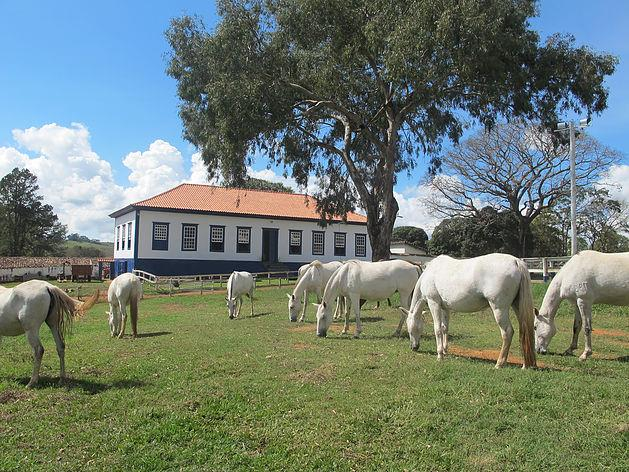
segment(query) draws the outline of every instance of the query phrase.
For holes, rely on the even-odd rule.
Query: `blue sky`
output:
[[[162,183],[175,182],[189,174],[194,150],[182,137],[182,126],[177,114],[176,84],[164,73],[168,48],[163,34],[172,18],[185,13],[200,14],[209,27],[217,22],[214,3],[209,1],[86,2],[58,0],[54,2],[25,0],[15,1],[0,0],[0,149],[4,149],[5,167],[17,163],[34,163],[33,168],[40,172],[44,194],[52,199],[55,207],[63,207],[60,216],[71,228],[94,236],[106,237],[111,223],[101,215],[89,215],[122,205],[124,199],[138,197],[160,185],[147,177],[162,177]],[[540,16],[531,23],[544,36],[556,32],[575,34],[578,43],[619,56],[620,62],[616,74],[607,81],[610,89],[609,109],[600,117],[595,118],[589,132],[603,142],[629,155],[629,87],[629,44],[627,30],[629,22],[629,2],[617,0],[584,1],[544,0],[540,5]],[[402,176],[397,191],[411,197],[425,171],[425,165],[421,164],[411,178]],[[87,193],[104,193],[106,187],[113,187],[126,196],[95,197],[82,207],[81,202]],[[63,185],[61,167],[76,175],[67,184],[73,189],[64,195],[51,195]],[[41,156],[60,159],[57,166],[43,166],[34,162]],[[176,160],[174,172],[163,168],[169,158]],[[261,159],[253,167],[261,172],[267,164]],[[89,176],[90,169],[100,175],[98,179]],[[79,161],[86,164],[82,167],[72,167]],[[409,214],[414,209],[410,206],[404,209]],[[68,208],[70,199],[77,206]]]

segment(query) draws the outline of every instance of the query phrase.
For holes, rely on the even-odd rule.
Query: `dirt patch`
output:
[[[448,347],[448,353],[458,356],[490,361],[496,362],[499,356],[500,352],[499,350],[477,350],[464,348],[450,344]],[[507,364],[518,365],[523,365],[523,359],[517,355],[513,355],[510,353],[507,360]],[[538,361],[537,362],[537,366],[542,368],[546,367],[545,363]]]
[[[314,333],[317,329],[311,325],[306,324],[302,324],[300,325],[288,328],[288,331],[297,333],[312,332]]]
[[[621,330],[615,329],[593,329],[592,332],[593,334],[598,335],[613,337],[621,337],[625,338],[629,337],[629,333]]]
[[[629,432],[629,423],[622,423],[615,428],[616,432],[621,433],[625,433]]]
[[[327,363],[329,364],[324,364],[312,370],[292,373],[289,377],[290,380],[298,381],[304,384],[321,384],[333,378],[334,376],[334,365]]]
[[[29,394],[25,391],[9,390],[4,391],[0,393],[0,404],[4,404],[11,403],[28,398]]]
[[[313,346],[310,344],[298,342],[293,344],[292,347],[295,350],[303,351],[311,348]]]

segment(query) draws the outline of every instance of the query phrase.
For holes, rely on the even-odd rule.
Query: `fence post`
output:
[[[543,279],[544,282],[547,282],[549,278],[548,265],[548,261],[546,257],[542,258]]]
[[[169,297],[173,296],[172,295],[173,284],[172,283],[172,278],[169,278]]]
[[[266,284],[270,286],[271,279],[271,275],[270,272],[268,274],[267,272],[267,277],[268,283]]]
[[[204,281],[202,275],[201,277],[201,287],[200,294],[203,295]]]

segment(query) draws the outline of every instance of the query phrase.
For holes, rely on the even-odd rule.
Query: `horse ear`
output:
[[[405,314],[408,315],[410,314],[409,310],[408,310],[403,307],[399,307],[400,311],[401,311]]]
[[[228,301],[229,301],[228,297],[225,297],[225,300]]]
[[[292,294],[287,294],[289,293],[286,294],[288,299],[291,300],[293,296]]]
[[[312,305],[318,309],[319,305],[318,303],[312,303]]]

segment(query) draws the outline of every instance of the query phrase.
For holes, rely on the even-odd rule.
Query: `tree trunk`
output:
[[[529,244],[528,237],[529,230],[531,222],[530,220],[523,218],[519,218],[518,236],[519,248],[519,252],[518,256],[522,258],[527,257],[528,245]]]
[[[398,213],[399,207],[394,197],[390,197],[388,206],[382,209],[382,214],[380,214],[378,203],[372,198],[370,202],[366,206],[368,222],[367,223],[367,228],[372,249],[372,261],[386,260],[390,259],[390,247],[393,227]]]

